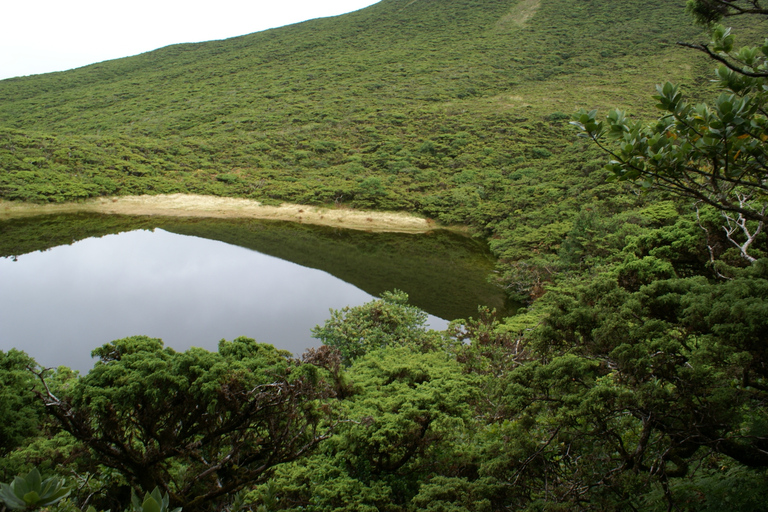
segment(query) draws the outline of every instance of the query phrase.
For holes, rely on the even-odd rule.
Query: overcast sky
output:
[[[127,2],[104,0],[4,0],[2,10],[3,27],[0,31],[0,79],[19,76],[66,70],[106,60],[134,55],[172,44],[223,39],[321,17],[333,16],[357,10],[373,4],[379,0],[134,0]]]

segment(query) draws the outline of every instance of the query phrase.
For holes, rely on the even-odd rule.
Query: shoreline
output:
[[[248,199],[186,194],[177,194],[101,197],[87,200],[81,203],[39,204],[10,201],[0,201],[0,220],[50,214],[87,212],[123,215],[142,215],[176,217],[244,218],[287,221],[341,228],[378,232],[425,233],[437,227],[433,221],[402,212],[384,212],[329,208],[285,203],[278,206],[263,205],[257,201]]]

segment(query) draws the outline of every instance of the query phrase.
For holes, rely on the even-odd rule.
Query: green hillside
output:
[[[416,120],[408,109],[478,97],[487,98],[514,91],[516,87],[582,73],[616,82],[615,75],[649,74],[646,85],[671,72],[678,76],[677,69],[648,69],[643,63],[671,50],[673,42],[695,34],[681,8],[670,9],[667,2],[589,2],[581,0],[451,0],[435,1],[385,0],[366,9],[340,17],[317,20],[222,41],[172,46],[134,57],[101,63],[72,71],[3,81],[0,90],[0,122],[4,126],[73,135],[117,134],[203,136],[218,134],[259,136],[277,130],[349,128],[348,123],[377,123],[367,116],[379,113],[378,122],[414,126]],[[549,103],[566,100],[553,97]]]
[[[185,191],[310,203],[343,203],[358,207],[413,210],[436,216],[446,213],[444,192],[468,184],[489,188],[485,181],[504,181],[517,170],[539,165],[535,160],[560,154],[572,143],[572,132],[562,130],[562,119],[581,106],[626,105],[645,112],[653,84],[664,79],[693,77],[691,56],[673,46],[671,42],[696,35],[681,7],[671,10],[665,2],[588,2],[580,0],[465,0],[431,1],[385,0],[366,9],[340,17],[317,20],[222,41],[172,46],[134,57],[101,63],[71,71],[0,81],[0,163],[5,171],[0,179],[0,197],[13,200],[64,201],[99,195]]]

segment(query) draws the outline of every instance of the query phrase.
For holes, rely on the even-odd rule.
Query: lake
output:
[[[444,330],[448,321],[473,315],[481,303],[508,312],[512,311],[501,290],[486,282],[494,263],[483,242],[443,230],[422,235],[363,232],[248,219],[191,219],[72,214],[0,221],[0,350],[22,349],[44,366],[64,365],[85,372],[93,365],[89,351],[111,340],[141,334],[159,338],[178,351],[197,346],[216,351],[218,340],[246,336],[298,354],[320,342],[311,337],[311,328],[327,320],[330,310],[369,302],[385,290],[400,289],[410,294],[411,302],[428,312],[430,327]]]

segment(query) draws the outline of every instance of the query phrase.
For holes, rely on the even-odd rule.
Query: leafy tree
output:
[[[450,324],[449,330],[454,338],[462,342],[456,347],[454,352],[458,361],[462,363],[466,372],[489,376],[488,383],[494,385],[495,378],[504,375],[511,369],[528,360],[523,340],[502,328],[495,311],[485,307],[479,307],[477,318],[455,321]]]
[[[753,14],[768,15],[768,9],[761,7],[759,0],[688,0],[687,5],[690,12],[699,23],[708,24],[720,21],[724,17],[736,16],[748,14]]]
[[[352,511],[405,511],[410,501],[418,492],[421,485],[439,470],[452,468],[454,461],[460,460],[461,440],[471,434],[473,409],[471,405],[476,397],[475,378],[462,372],[461,366],[448,354],[436,351],[424,353],[415,352],[409,347],[398,346],[374,350],[356,359],[347,372],[354,390],[340,404],[347,419],[339,424],[333,437],[326,442],[309,459],[283,466],[277,471],[275,479],[254,493],[253,500],[263,504],[270,503],[277,510]]]
[[[312,330],[313,336],[328,346],[337,349],[340,353],[343,361],[348,366],[356,359],[373,350],[391,346],[407,345],[421,349],[429,349],[445,341],[434,331],[425,330],[427,315],[423,310],[408,304],[408,294],[398,290],[391,292],[384,292],[381,298],[356,307],[346,307],[340,310],[331,310],[331,316],[322,327],[318,326]]]
[[[0,433],[6,436],[4,440],[15,439],[0,452],[0,481],[10,479],[17,475],[26,475],[35,468],[42,473],[56,472],[70,476],[78,471],[74,462],[83,449],[81,445],[67,433],[60,430],[54,419],[45,414],[44,406],[37,396],[37,392],[41,389],[39,381],[32,372],[37,365],[35,361],[22,352],[13,349],[4,354],[0,351]],[[49,368],[46,383],[54,393],[70,385],[77,377],[77,373],[63,366],[51,371]],[[73,495],[95,483],[94,479],[85,476],[86,485],[73,487]]]
[[[743,477],[762,482],[768,468],[765,405],[767,399],[765,339],[768,297],[767,260],[760,260],[728,281],[712,283],[701,277],[656,280],[636,291],[624,289],[609,274],[546,297],[548,313],[542,324],[525,337],[523,357],[512,360],[484,349],[490,382],[481,384],[485,420],[474,440],[479,465],[475,477],[451,481],[468,495],[489,499],[493,509],[538,510],[612,510],[671,509],[696,510],[732,499],[745,504],[743,510],[758,510],[766,505],[764,497],[752,494],[741,499],[728,494],[728,483]],[[475,329],[481,349],[489,340],[488,331]],[[440,498],[459,505],[463,497],[449,494]],[[477,359],[470,359],[470,369],[477,368]],[[709,491],[696,494],[707,484]]]
[[[90,448],[92,462],[118,470],[135,490],[158,488],[186,510],[202,510],[213,499],[235,493],[244,486],[265,480],[276,465],[306,455],[329,434],[323,421],[326,416],[319,406],[332,392],[318,367],[292,359],[288,354],[246,338],[220,342],[218,353],[195,348],[182,353],[164,347],[161,340],[138,336],[110,342],[92,353],[100,359],[89,373],[57,396],[49,390],[41,395],[48,410],[60,423],[61,427]]]
[[[604,121],[598,121],[596,110],[588,112],[582,109],[574,122],[584,136],[593,140],[613,157],[607,167],[617,179],[633,181],[646,188],[655,187],[687,197],[720,210],[725,220],[725,230],[730,241],[740,249],[743,257],[753,263],[756,259],[747,252],[768,221],[768,99],[768,41],[761,45],[736,47],[731,29],[713,24],[710,42],[705,44],[680,43],[704,53],[719,63],[716,71],[717,83],[723,91],[711,104],[692,104],[686,101],[678,86],[668,83],[657,86],[657,107],[665,113],[655,123],[649,124],[630,120],[623,111],[612,110]],[[761,8],[757,0],[728,1],[720,0],[689,0],[689,9],[698,21],[711,24],[727,16],[745,14],[768,15],[768,10]]]
[[[9,451],[22,444],[25,439],[36,435],[39,421],[42,414],[42,408],[35,398],[34,390],[35,384],[34,377],[26,368],[36,364],[31,358],[21,351],[12,349],[7,352],[0,351],[0,457],[7,455]]]

